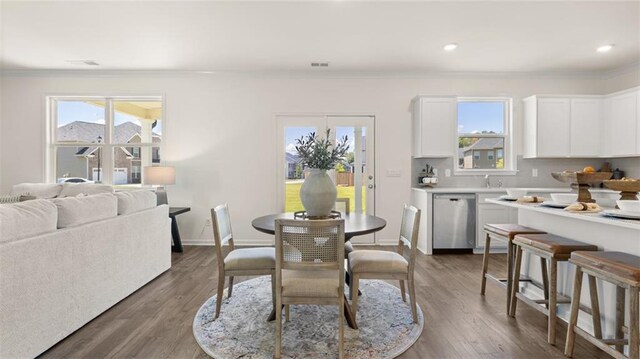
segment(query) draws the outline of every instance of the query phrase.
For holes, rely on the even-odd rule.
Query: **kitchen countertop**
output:
[[[527,210],[564,217],[614,226],[634,229],[640,231],[640,221],[638,220],[613,218],[604,216],[599,213],[570,212],[559,208],[544,207],[539,204],[529,204],[506,201],[495,199],[486,199],[486,202],[496,204],[521,210]],[[605,210],[612,208],[604,208]]]
[[[506,193],[507,188],[513,188],[524,189],[531,193],[538,193],[567,192],[571,192],[572,189],[568,187],[557,188],[551,187],[540,188],[530,187],[504,187],[500,188],[494,187],[490,188],[482,187],[413,187],[412,190],[424,191],[428,193]],[[616,191],[600,188],[589,189],[593,193],[616,193]]]

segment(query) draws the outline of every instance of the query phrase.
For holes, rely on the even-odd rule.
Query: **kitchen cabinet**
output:
[[[634,91],[608,96],[607,101],[606,112],[603,119],[603,125],[606,130],[605,137],[605,141],[608,141],[607,148],[607,155],[614,157],[640,155],[640,134],[638,114],[638,90]]]
[[[550,97],[532,96],[524,100],[524,116],[523,157],[528,158],[586,157],[597,157],[600,152],[600,147],[602,108],[602,100],[600,96],[590,97]]]
[[[485,198],[496,198],[499,194],[491,193],[493,194],[478,194],[477,215],[476,223],[477,227],[476,232],[476,248],[484,248],[486,235],[483,228],[485,224],[492,223],[498,223],[502,224],[507,223],[517,223],[517,210],[498,205],[485,202]],[[491,246],[492,249],[502,248],[507,249],[506,243],[499,241],[492,241]]]
[[[427,96],[419,96],[414,98],[412,106],[413,112],[413,157],[417,158],[426,157],[455,157],[456,143],[457,101],[456,97],[452,96],[431,97]]]

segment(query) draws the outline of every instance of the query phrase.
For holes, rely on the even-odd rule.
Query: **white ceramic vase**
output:
[[[337,197],[337,190],[335,185],[325,170],[317,169],[309,169],[308,174],[300,190],[300,198],[308,216],[319,217],[324,216],[328,216],[333,208]]]

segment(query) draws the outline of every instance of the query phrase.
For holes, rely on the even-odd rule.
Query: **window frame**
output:
[[[456,103],[456,108],[458,103],[463,102],[504,102],[504,134],[459,133],[458,132],[458,118],[456,115],[456,133],[454,145],[455,146],[453,162],[454,174],[458,176],[473,175],[517,175],[515,152],[513,128],[513,98],[500,96],[488,97],[458,97]],[[504,166],[502,169],[479,169],[473,168],[467,169],[459,168],[460,159],[464,161],[464,157],[459,156],[458,146],[460,137],[483,138],[504,138],[504,144],[503,150]],[[497,155],[495,152],[494,156],[497,160]]]
[[[162,139],[160,143],[138,143],[132,144],[138,147],[145,148],[150,147],[153,154],[153,148],[158,147],[162,153],[166,142],[166,106],[164,94],[128,95],[101,95],[97,94],[83,95],[70,95],[49,94],[45,96],[45,147],[45,162],[44,166],[45,182],[50,183],[57,183],[57,163],[56,148],[70,148],[88,146],[100,148],[102,153],[101,165],[102,173],[101,183],[124,189],[133,187],[137,188],[145,185],[139,184],[113,185],[113,170],[115,169],[114,156],[115,149],[121,147],[132,147],[131,143],[112,143],[115,115],[113,105],[117,101],[160,101],[162,108],[160,119],[162,126]],[[105,105],[104,109],[105,131],[102,143],[70,142],[57,142],[57,101],[76,101],[80,102],[91,101],[103,101]],[[164,163],[161,157],[158,166]],[[152,165],[156,164],[152,158]],[[145,182],[142,177],[141,183]]]

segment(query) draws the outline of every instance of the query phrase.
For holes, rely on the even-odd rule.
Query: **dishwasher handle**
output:
[[[476,197],[474,193],[454,193],[452,194],[434,194],[434,199],[448,199],[452,201],[463,200],[467,200],[471,199],[475,200]]]

